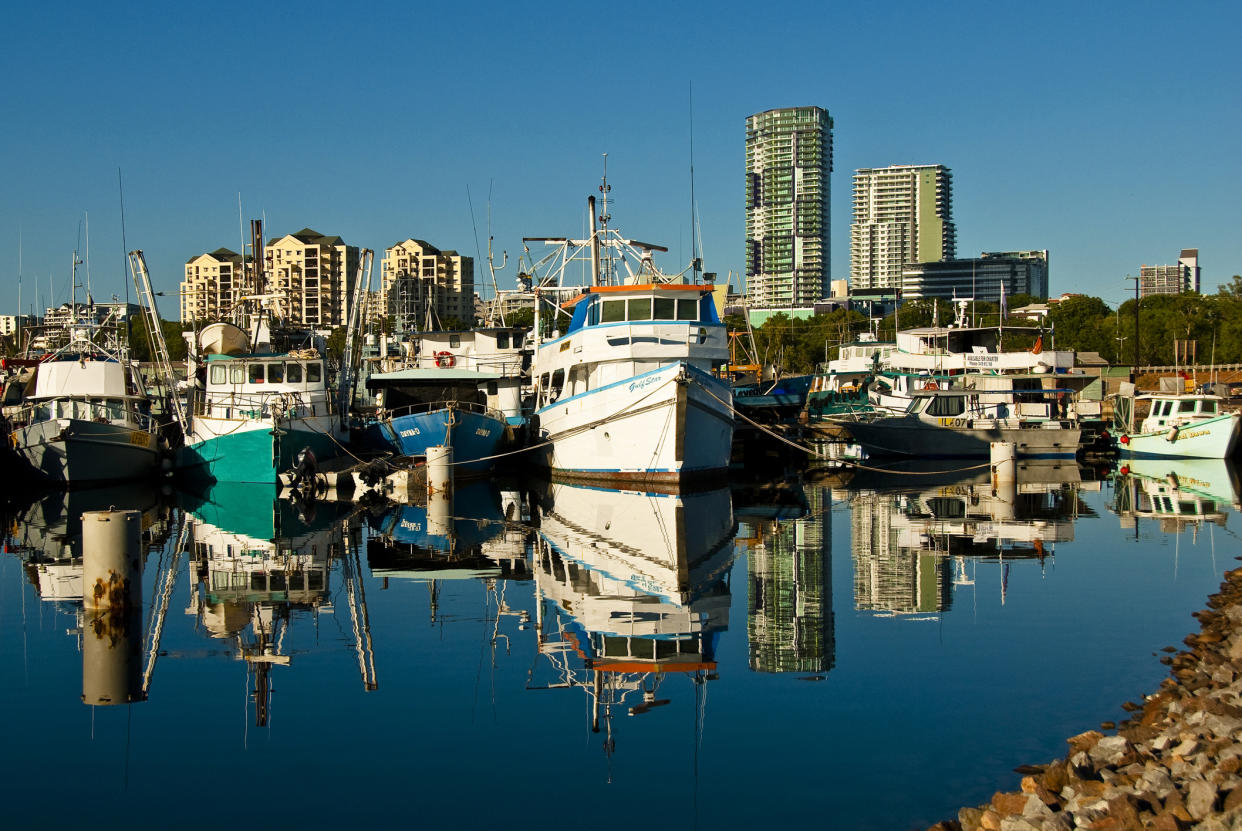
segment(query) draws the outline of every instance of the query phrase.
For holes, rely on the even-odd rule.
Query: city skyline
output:
[[[125,297],[124,248],[145,250],[157,290],[175,294],[189,256],[240,244],[239,219],[262,218],[273,235],[310,227],[377,251],[414,235],[476,259],[476,285],[490,289],[485,262],[490,212],[495,251],[510,252],[500,287],[513,286],[522,236],[579,235],[607,153],[614,225],[630,236],[669,246],[663,265],[679,270],[691,257],[691,124],[696,202],[705,268],[737,283],[745,269],[744,126],[747,115],[790,106],[822,106],[835,122],[830,277],[849,275],[850,181],[853,170],[934,162],[952,169],[959,252],[1048,249],[1057,262],[1050,292],[1083,291],[1115,304],[1126,298],[1141,263],[1163,263],[1187,245],[1200,249],[1205,294],[1242,271],[1237,192],[1242,166],[1233,147],[1242,115],[1228,38],[1242,18],[1234,7],[1198,4],[1174,10],[1153,4],[1057,5],[1009,11],[979,4],[947,12],[911,4],[883,8],[798,6],[799,32],[825,49],[790,50],[777,65],[746,45],[780,36],[782,15],[756,19],[741,4],[724,4],[707,17],[690,8],[637,7],[647,26],[619,50],[605,51],[568,6],[527,14],[507,6],[443,11],[436,27],[468,34],[468,42],[423,40],[406,54],[380,44],[417,19],[417,11],[393,5],[355,12],[328,27],[318,23],[332,6],[310,4],[272,20],[256,18],[241,5],[217,4],[205,19],[178,8],[162,15],[71,4],[56,18],[32,8],[15,9],[1,59],[10,79],[0,98],[12,126],[1,140],[8,163],[0,204],[0,313],[42,311],[52,281],[56,303],[68,300],[69,265],[84,214],[89,213],[91,285],[96,298]],[[935,88],[894,100],[896,80],[927,75]],[[1141,60],[1156,50],[1194,56],[1176,63]],[[890,26],[883,55],[863,32]],[[124,180],[125,239],[122,245],[118,168]],[[178,303],[169,297],[160,312],[175,319]]]

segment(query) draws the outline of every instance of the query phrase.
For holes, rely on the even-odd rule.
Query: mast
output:
[[[591,262],[592,286],[600,286],[600,244],[599,235],[596,228],[596,201],[593,194],[588,199],[588,205],[590,228]],[[604,186],[600,185],[601,192]]]

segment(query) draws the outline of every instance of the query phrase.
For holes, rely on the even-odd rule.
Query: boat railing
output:
[[[23,427],[38,423],[63,419],[74,419],[132,427],[150,433],[157,433],[160,428],[158,421],[149,415],[112,400],[102,400],[69,398],[29,401],[13,409],[7,418],[12,427]]]
[[[425,402],[393,408],[377,408],[376,417],[382,420],[386,420],[408,415],[431,412],[447,408],[476,413],[504,422],[507,418],[503,412],[476,402],[460,401],[441,401],[437,402]]]
[[[330,415],[335,411],[330,397],[308,396],[299,391],[287,390],[273,390],[260,393],[239,393],[199,395],[194,397],[193,414],[197,416],[238,420],[254,420],[272,417],[283,417],[298,418],[311,416]]]

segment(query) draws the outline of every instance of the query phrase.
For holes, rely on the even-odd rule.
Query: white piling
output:
[[[82,702],[93,705],[111,705],[143,700],[142,679],[141,513],[133,510],[112,510],[84,513],[82,517],[84,610],[82,640],[83,675]]]
[[[452,531],[453,455],[452,446],[437,446],[427,448],[426,456],[427,468],[427,521],[429,534],[441,536],[450,536]]]
[[[993,519],[1000,521],[1013,518],[1016,510],[1017,482],[1016,443],[996,441],[990,444],[990,456],[993,490],[999,502]]]

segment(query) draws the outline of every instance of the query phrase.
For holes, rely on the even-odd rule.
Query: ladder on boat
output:
[[[365,298],[369,297],[373,262],[373,251],[369,249],[362,249],[358,263],[358,269],[354,284],[354,295],[349,305],[344,355],[338,381],[338,412],[342,425],[346,422],[349,408],[352,404],[358,372],[357,364],[361,358],[361,350],[357,342],[364,323],[362,316],[362,308]]]
[[[181,397],[176,394],[173,370],[146,264],[143,250],[137,249],[128,253],[129,264],[137,292],[139,301],[144,310],[148,339],[152,347],[152,355],[155,360],[157,371],[164,382],[167,393],[172,405],[174,418],[183,431],[187,429],[187,419]]]

